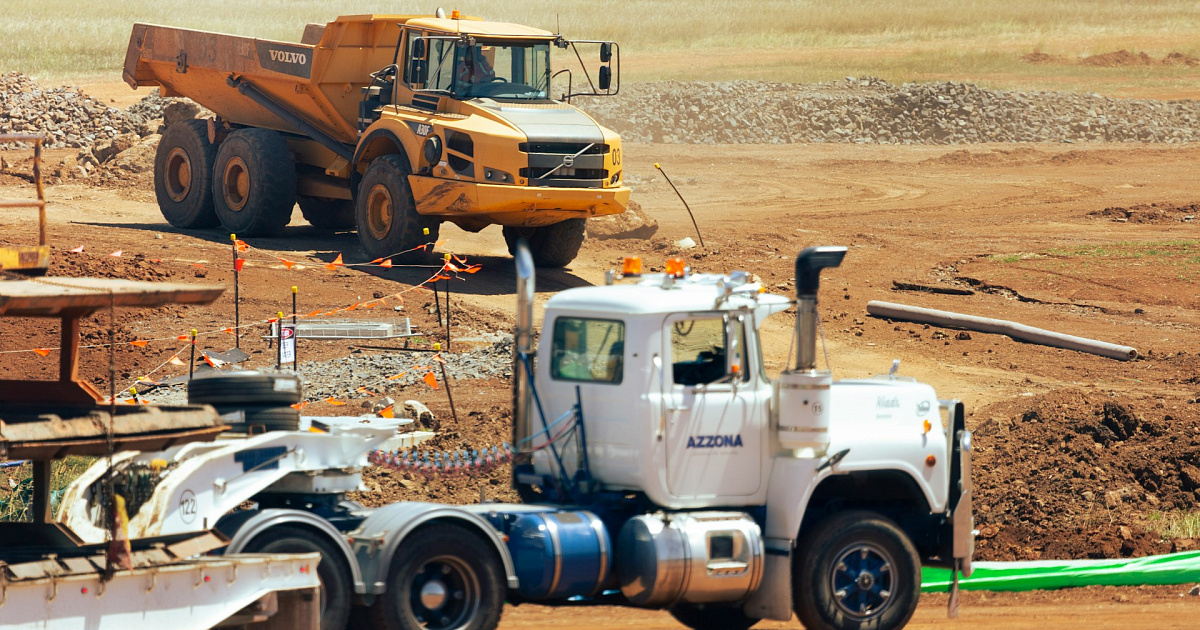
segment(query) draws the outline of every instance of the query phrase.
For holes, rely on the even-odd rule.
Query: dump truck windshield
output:
[[[459,97],[465,99],[483,97],[500,99],[537,100],[547,99],[550,75],[549,66],[549,42],[533,42],[529,43],[479,43],[469,46],[459,44],[455,53],[454,84],[453,92]]]

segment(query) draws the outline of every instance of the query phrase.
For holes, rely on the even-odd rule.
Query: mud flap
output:
[[[744,613],[751,618],[785,621],[792,619],[792,589],[791,566],[792,541],[787,539],[765,538],[764,573],[758,589],[748,597],[744,605]]]

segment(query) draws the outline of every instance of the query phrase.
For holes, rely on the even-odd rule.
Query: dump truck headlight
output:
[[[439,164],[442,156],[443,148],[441,139],[435,135],[431,135],[426,140],[423,146],[423,155],[427,163],[431,165]]]

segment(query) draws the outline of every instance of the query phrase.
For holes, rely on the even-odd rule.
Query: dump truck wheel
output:
[[[353,580],[351,572],[340,550],[326,537],[313,531],[299,527],[279,526],[269,529],[255,537],[245,548],[245,552],[272,553],[305,553],[318,552],[321,557],[316,569],[320,585],[320,630],[345,630],[350,617],[353,594]]]
[[[523,237],[528,243],[535,265],[541,267],[564,267],[576,258],[585,238],[586,220],[582,218],[570,219],[548,226],[533,228],[503,227],[503,233],[510,254],[515,254],[517,241]]]
[[[384,630],[491,630],[499,624],[506,591],[504,575],[494,549],[476,534],[460,526],[438,524],[413,533],[402,542],[389,570],[386,593],[377,597],[371,609],[374,625]]]
[[[290,405],[300,402],[302,397],[301,382],[298,376],[288,373],[264,373],[253,371],[220,372],[193,378],[188,385],[188,404],[212,404],[226,407],[239,404],[260,405]]]
[[[216,227],[219,222],[214,209],[211,180],[217,148],[207,140],[207,120],[186,120],[177,122],[169,126],[160,140],[155,156],[154,173],[155,192],[158,204],[165,219],[175,227],[189,229]]]
[[[222,418],[223,422],[229,425],[232,432],[255,434],[276,431],[297,431],[300,427],[300,411],[290,406],[264,405],[214,405],[215,410]]]
[[[829,517],[804,536],[804,542],[793,563],[793,599],[795,612],[804,627],[810,630],[886,630],[903,627],[914,613],[919,599],[921,579],[919,555],[905,534],[891,521],[877,513],[862,511],[847,511]]]
[[[354,228],[356,211],[354,202],[350,200],[304,196],[297,196],[297,202],[304,217],[313,227],[324,230],[346,230]]]
[[[748,630],[760,621],[746,616],[741,606],[722,604],[678,604],[668,609],[671,616],[684,625],[695,630]]]
[[[247,128],[235,132],[222,142],[216,156],[213,172],[213,198],[216,214],[222,226],[231,233],[249,236],[277,236],[289,222],[296,199],[296,176],[292,153],[280,134],[267,129]]]
[[[385,155],[373,161],[364,175],[358,191],[356,215],[359,239],[364,253],[370,258],[392,257],[396,262],[413,263],[428,262],[432,257],[432,243],[437,241],[440,224],[436,219],[418,214],[408,180],[410,169],[402,155]]]

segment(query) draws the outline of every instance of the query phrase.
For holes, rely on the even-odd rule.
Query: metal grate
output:
[[[322,340],[353,339],[386,339],[410,337],[416,336],[409,318],[404,318],[402,322],[367,321],[361,320],[310,320],[297,322],[296,338]],[[277,323],[271,323],[271,333],[263,338],[273,339],[278,336]]]

